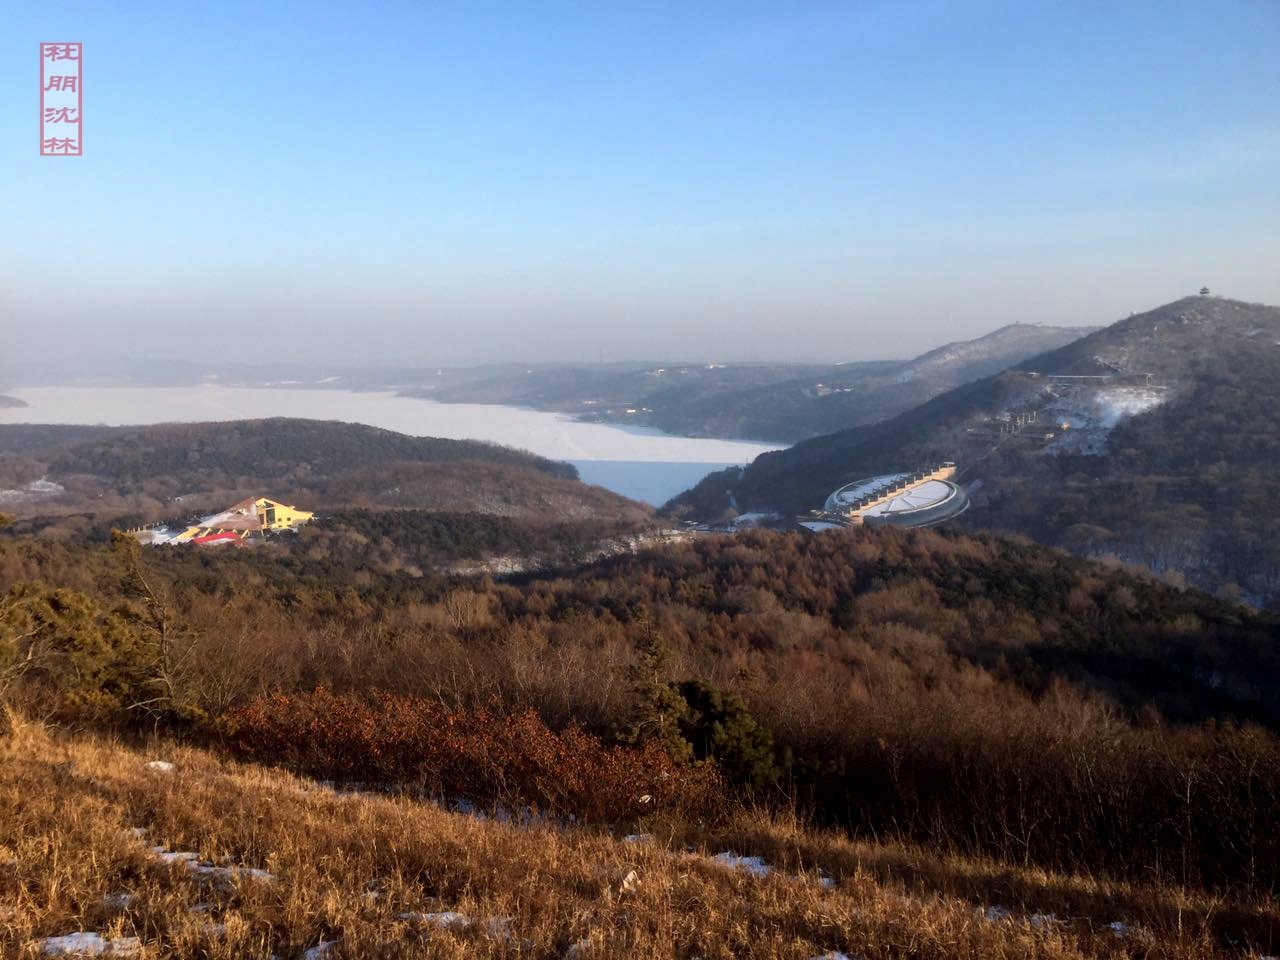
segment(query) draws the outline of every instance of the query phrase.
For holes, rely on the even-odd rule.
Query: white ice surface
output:
[[[361,423],[411,435],[488,441],[531,451],[539,455],[576,464],[585,480],[651,503],[664,502],[713,470],[749,462],[763,452],[779,448],[777,444],[671,436],[655,430],[576,421],[566,415],[498,405],[450,404],[397,396],[389,392],[360,392],[335,389],[288,389],[189,386],[183,387],[31,387],[7,391],[28,403],[26,408],[0,408],[0,423],[35,423],[129,425],[282,417],[310,418]]]

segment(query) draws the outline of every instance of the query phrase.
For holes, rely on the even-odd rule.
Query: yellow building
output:
[[[314,517],[313,512],[301,510],[294,506],[284,504],[264,498],[259,498],[253,502],[263,520],[263,528],[275,530],[291,529],[306,523]]]
[[[229,543],[244,539],[256,533],[294,529],[312,519],[315,514],[264,497],[246,499],[219,513],[204,518],[198,523],[172,538],[171,542],[205,544]]]

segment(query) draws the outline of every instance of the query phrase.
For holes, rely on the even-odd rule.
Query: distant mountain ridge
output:
[[[1032,535],[1044,542],[1092,555],[1109,555],[1184,574],[1204,587],[1236,589],[1259,602],[1280,594],[1280,508],[1275,477],[1280,469],[1280,308],[1208,296],[1189,297],[1125,319],[1057,349],[1023,360],[1003,372],[950,391],[882,423],[833,433],[760,457],[747,468],[716,473],[669,505],[672,512],[713,520],[740,511],[802,512],[816,506],[840,482],[940,459],[956,460],[974,495],[964,525]]]
[[[816,364],[718,364],[596,368],[590,367],[537,368],[459,383],[407,389],[404,393],[449,402],[505,403],[570,413],[585,419],[645,425],[677,435],[790,442],[890,417],[950,388],[987,375],[1027,357],[1078,339],[1093,329],[1012,324],[973,340],[952,342],[911,360]]]
[[[1021,360],[1051,348],[1052,341],[1072,342],[1098,329],[1097,327],[1062,327],[1016,323],[1007,325],[975,339],[951,342],[927,352],[904,364],[904,368],[918,374],[925,371],[963,364],[974,365],[966,368],[966,374],[974,374],[983,365],[992,367],[986,373],[995,372]]]

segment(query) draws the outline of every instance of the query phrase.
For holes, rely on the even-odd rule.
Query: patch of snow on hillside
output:
[[[1047,452],[1063,454],[1101,455],[1106,453],[1108,436],[1117,425],[1127,419],[1151,411],[1166,401],[1170,396],[1165,388],[1141,386],[1109,386],[1095,389],[1089,387],[1069,389],[1058,395],[1050,407],[1041,414],[1055,434],[1054,439],[1045,448]]]
[[[1160,405],[1165,398],[1161,391],[1150,388],[1136,387],[1115,387],[1098,391],[1095,400],[1099,413],[1099,420],[1102,426],[1110,429],[1124,419],[1144,413]]]
[[[150,848],[150,853],[153,858],[167,865],[181,865],[197,876],[226,885],[236,880],[245,879],[269,882],[274,881],[274,876],[267,871],[256,868],[234,865],[222,866],[200,860],[200,855],[194,851],[170,851],[163,845]]]
[[[406,912],[397,914],[397,919],[427,924],[447,929],[452,928],[465,928],[470,926],[474,921],[467,915],[454,911],[441,911],[437,912]]]
[[[738,515],[732,522],[733,529],[744,529],[752,527],[760,526],[769,521],[779,519],[780,515],[770,512],[749,512]]]
[[[273,875],[267,871],[261,869],[241,866],[220,866],[209,864],[188,862],[187,866],[189,870],[201,876],[226,883],[238,879],[249,879],[270,882],[274,879]]]
[[[112,939],[106,939],[96,932],[85,932],[81,931],[60,936],[48,937],[41,941],[41,954],[48,956],[73,955],[82,956],[92,956],[113,955],[118,956],[135,954],[141,950],[141,941],[135,937],[127,937]]]
[[[151,851],[153,857],[166,864],[199,863],[199,853],[195,851],[169,851],[163,846],[154,846]]]
[[[62,485],[55,482],[44,479],[39,480],[33,481],[26,486],[27,491],[40,496],[56,496],[66,491]]]
[[[832,530],[845,529],[842,524],[833,523],[825,521],[800,521],[800,525],[816,533]]]
[[[13,503],[31,501],[37,501],[56,497],[65,492],[65,488],[57,483],[43,478],[29,483],[20,488],[0,490],[0,503]]]
[[[757,877],[766,877],[772,872],[772,868],[760,856],[740,856],[731,852],[723,852],[713,856],[711,860],[722,866],[736,870],[741,870]]]
[[[480,919],[455,911],[448,910],[435,912],[404,912],[396,915],[397,919],[424,926],[432,926],[438,929],[460,931],[478,929],[490,937],[497,939],[511,939],[512,917],[495,917]]]

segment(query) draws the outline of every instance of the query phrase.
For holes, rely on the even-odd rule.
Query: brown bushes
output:
[[[1280,741],[1257,727],[1176,728],[1134,725],[1101,702],[1058,688],[1037,705],[1014,701],[998,706],[942,696],[916,698],[906,709],[885,703],[862,709],[857,728],[836,741],[800,746],[815,804],[828,818],[841,820],[869,833],[910,838],[967,854],[991,855],[1020,864],[1222,888],[1240,885],[1256,890],[1275,890],[1280,847],[1274,819],[1280,807]]]
[[[81,929],[144,940],[142,958],[197,957],[209,960],[301,956],[321,940],[339,940],[327,958],[410,958],[638,960],[699,957],[744,960],[805,960],[838,952],[870,960],[1238,960],[1276,951],[1277,911],[1274,900],[1207,897],[1173,888],[1123,886],[885,845],[856,844],[761,816],[731,816],[707,834],[695,827],[672,834],[655,824],[652,843],[622,843],[595,829],[527,829],[458,814],[406,798],[332,796],[280,773],[158,739],[135,751],[107,738],[55,736],[26,725],[16,739],[0,746],[0,955],[35,960],[41,938]],[[202,859],[268,870],[275,881],[209,885],[146,854],[151,845],[198,852]],[[776,870],[758,880],[685,852],[688,844],[701,854],[729,850],[762,855]],[[452,911],[480,921],[473,926],[432,926],[419,911]],[[1014,911],[1009,920],[985,922],[981,912],[996,903]],[[172,774],[158,775],[145,764],[158,756],[176,764]],[[634,870],[640,885],[619,896],[620,881]],[[1032,914],[1055,914],[1062,922],[1027,922]],[[1125,939],[1107,928],[1116,919],[1127,924]],[[817,880],[820,869],[836,883],[831,889]]]
[[[657,691],[697,677],[740,699],[776,746],[784,803],[852,830],[1057,868],[1272,892],[1280,887],[1280,738],[1280,621],[1024,544],[916,531],[852,531],[807,539],[766,533],[717,538],[584,569],[571,576],[452,583],[381,576],[365,587],[338,557],[331,566],[266,551],[148,554],[193,632],[186,696],[210,717],[231,709],[246,753],[337,779],[416,781],[431,790],[606,819],[632,816],[640,795],[666,796],[665,757],[611,752],[601,743],[634,727],[635,673],[650,633],[671,649],[668,662],[650,678]],[[76,584],[87,593],[109,572],[101,556],[24,541],[21,550],[0,551],[0,574]],[[273,689],[297,694],[321,685],[345,694],[258,700]],[[496,692],[512,715],[480,709]],[[396,696],[363,700],[374,689]]]
[[[721,779],[710,764],[678,764],[657,743],[636,747],[608,746],[574,726],[555,733],[531,710],[511,714],[483,708],[447,708],[423,699],[378,693],[368,698],[335,694],[321,687],[308,694],[280,695],[257,699],[225,716],[226,739],[236,751],[255,760],[286,764],[311,775],[335,779],[416,785],[434,795],[521,807],[598,822],[624,821],[657,809],[695,817],[709,812],[722,796]]]

